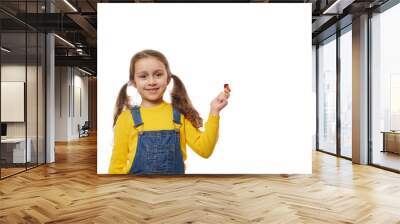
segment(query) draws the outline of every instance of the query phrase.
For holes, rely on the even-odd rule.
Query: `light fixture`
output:
[[[92,74],[87,71],[82,69],[78,67],[77,66],[78,70],[79,70],[84,73],[90,75],[88,76],[92,76]]]
[[[78,10],[69,2],[67,1],[69,0],[64,0],[64,1],[73,11],[78,12]]]
[[[54,34],[56,37],[68,45],[74,48],[75,48],[75,45],[74,45],[65,39],[60,36],[56,34]]]
[[[84,53],[83,49],[79,48],[76,49],[77,54],[82,55],[86,55],[88,54]]]
[[[4,47],[1,47],[1,51],[3,51],[7,53],[10,53],[12,51]]]
[[[344,9],[354,2],[356,0],[337,0],[325,10],[324,11],[322,14],[342,14]]]

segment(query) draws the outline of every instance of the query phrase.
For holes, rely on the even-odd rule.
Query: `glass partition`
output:
[[[26,77],[27,73],[26,58],[27,54],[26,41],[26,32],[4,33],[1,34],[1,79],[1,122],[2,126],[1,153],[1,176],[4,177],[26,170],[26,161],[30,162],[31,151],[27,151],[26,130],[27,127],[26,122]],[[29,150],[29,142],[28,147]]]
[[[45,47],[46,42],[44,34],[29,24],[17,19],[24,16],[26,12],[31,13],[44,13],[44,1],[0,1],[0,8],[13,11],[13,13],[0,12],[0,37],[1,55],[0,59],[1,103],[0,107],[1,115],[1,123],[2,137],[0,147],[0,178],[4,178],[36,166],[45,163],[45,63],[46,56]],[[33,19],[38,18],[33,16]]]

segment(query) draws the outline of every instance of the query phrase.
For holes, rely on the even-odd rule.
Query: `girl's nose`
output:
[[[156,82],[154,78],[150,76],[149,79],[149,84],[152,85],[156,84]]]

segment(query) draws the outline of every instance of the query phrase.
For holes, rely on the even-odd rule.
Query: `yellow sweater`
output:
[[[114,129],[114,142],[111,160],[109,170],[109,174],[125,174],[129,173],[135,157],[138,137],[138,131],[134,128],[134,124],[131,112],[129,109],[125,109],[118,117]],[[189,120],[188,120],[181,114],[180,140],[183,159],[185,161],[187,157],[186,148],[186,143],[199,155],[207,159],[211,155],[218,140],[219,120],[219,116],[209,115],[208,120],[205,124],[205,128],[203,132],[194,127]],[[174,130],[173,113],[172,105],[164,101],[161,104],[154,107],[148,108],[140,107],[140,111],[143,123],[143,131],[166,130]]]

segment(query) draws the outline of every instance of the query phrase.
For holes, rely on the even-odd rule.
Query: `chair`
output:
[[[85,121],[84,125],[81,128],[79,124],[78,123],[79,138],[83,137],[87,137],[89,134],[90,125],[89,121]]]

